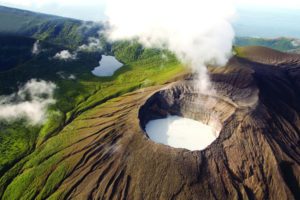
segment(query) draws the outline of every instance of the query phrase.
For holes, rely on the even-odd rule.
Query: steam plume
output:
[[[166,48],[175,53],[180,60],[187,65],[200,74],[201,83],[202,87],[207,88],[208,77],[205,75],[207,71],[205,66],[208,64],[219,65],[225,65],[231,53],[234,36],[234,32],[230,22],[235,13],[233,3],[229,0],[134,0],[107,0],[106,13],[110,26],[108,33],[108,37],[113,40],[136,38],[147,47]]]

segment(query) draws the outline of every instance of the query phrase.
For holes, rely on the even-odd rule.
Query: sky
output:
[[[300,37],[300,29],[297,24],[300,20],[300,0],[227,0],[229,1],[233,1],[236,7],[236,18],[233,23],[238,36],[274,37],[282,36],[291,37]],[[35,0],[0,0],[0,5],[1,5],[34,11],[44,13],[79,19],[86,20],[97,21],[106,20],[105,9],[106,2],[111,0]],[[202,0],[205,4],[209,0]]]
[[[104,19],[104,6],[105,0],[0,0],[0,5],[17,8],[24,9],[32,11],[61,16],[85,20],[99,21]]]
[[[0,0],[0,5],[8,6],[36,11],[44,13],[53,14],[62,16],[82,19],[87,20],[94,20],[96,21],[104,19],[105,2],[110,0],[51,0]],[[233,0],[238,7],[251,7],[251,9],[260,8],[265,8],[269,7],[269,9],[273,8],[290,9],[300,9],[300,0]]]
[[[234,0],[234,1],[236,4],[237,5],[245,7],[249,6],[256,7],[265,7],[286,9],[300,9],[300,1],[298,0]]]
[[[270,38],[285,37],[300,38],[300,28],[299,24],[300,18],[300,11],[296,9],[292,8],[288,8],[284,9],[280,8],[267,9],[263,8],[252,8],[242,7],[238,9],[238,13],[237,19],[233,24],[235,31],[236,36],[246,36],[257,37]]]

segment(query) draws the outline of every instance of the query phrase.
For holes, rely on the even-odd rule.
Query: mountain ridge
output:
[[[39,13],[12,8],[0,6],[0,34],[8,34],[21,36],[35,38],[35,39],[44,40],[48,42],[72,48],[76,48],[81,45],[88,42],[89,37],[99,37],[98,31],[102,29],[102,24],[98,23],[89,22],[68,18],[58,16]],[[89,25],[90,27],[86,26]]]

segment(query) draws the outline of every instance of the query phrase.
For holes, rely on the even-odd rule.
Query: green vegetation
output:
[[[33,44],[35,41],[34,39],[17,37],[13,36],[0,36],[0,72],[6,70],[10,69],[31,59],[33,56],[31,52]]]
[[[77,158],[69,159],[67,155],[73,153],[76,149],[71,145],[85,137],[85,133],[74,131],[83,126],[83,120],[88,114],[93,112],[92,108],[110,104],[109,100],[137,89],[165,83],[173,77],[186,71],[171,52],[155,49],[146,49],[136,41],[121,41],[111,44],[106,43],[104,36],[100,37],[101,42],[105,45],[102,51],[79,52],[76,60],[65,61],[52,59],[54,55],[61,50],[73,51],[80,45],[86,43],[89,37],[98,36],[97,31],[103,27],[96,25],[91,28],[82,26],[82,21],[35,13],[8,8],[0,6],[0,96],[10,94],[17,91],[19,86],[34,78],[54,82],[58,87],[55,92],[56,103],[47,110],[47,119],[43,125],[36,126],[30,125],[23,119],[9,122],[5,121],[0,121],[0,199],[12,200],[17,199],[58,199],[63,197],[66,191],[55,191],[73,169],[74,163],[78,162]],[[113,55],[125,65],[111,77],[96,77],[91,74],[91,70],[97,66],[103,53]],[[261,45],[284,51],[294,50],[296,48],[292,43],[292,39],[283,38],[271,40],[252,38],[237,38],[236,44],[241,46],[248,45]],[[36,39],[41,39],[40,45],[43,50],[39,55],[32,55],[31,50]],[[235,49],[236,54],[243,54],[236,47]],[[69,79],[71,74],[77,79]]]
[[[31,38],[18,37],[14,37],[14,41],[13,39],[12,42],[21,43],[19,44],[26,43],[26,46],[21,46],[19,50],[18,47],[13,47],[13,44],[11,44],[12,54],[6,53],[7,58],[11,61],[10,69],[5,71],[0,72],[0,94],[8,94],[16,91],[18,86],[22,83],[24,83],[33,78],[56,81],[64,80],[60,77],[65,75],[66,79],[70,74],[76,75],[74,76],[88,74],[98,63],[101,57],[101,52],[94,52],[86,53],[82,52],[78,54],[78,59],[76,60],[64,61],[53,59],[53,56],[58,52],[67,48],[50,44],[49,43],[41,42],[42,53],[36,56],[31,56],[31,50],[34,42]],[[5,52],[7,48],[6,46],[2,46],[1,40],[6,40],[7,36],[0,36],[0,52]],[[16,57],[20,58],[28,56],[29,51],[30,57],[22,62],[15,62],[12,58]],[[13,54],[17,51],[20,53],[17,55]],[[68,83],[72,82],[69,79]]]
[[[73,160],[57,165],[65,154],[59,153],[52,156],[55,151],[63,148],[81,135],[75,135],[71,129],[66,132],[65,128],[71,123],[77,124],[76,119],[84,113],[94,107],[102,104],[110,99],[140,88],[163,83],[169,80],[173,77],[185,71],[182,65],[176,60],[175,56],[168,52],[155,49],[144,49],[141,45],[136,42],[130,42],[122,41],[111,45],[111,49],[110,54],[114,54],[116,58],[124,63],[124,67],[120,69],[111,77],[96,77],[91,74],[91,70],[97,65],[100,58],[100,53],[87,52],[78,54],[78,60],[64,61],[49,59],[57,52],[65,48],[47,43],[41,42],[42,49],[47,49],[39,55],[31,57],[23,63],[17,63],[8,70],[0,72],[0,94],[8,94],[17,91],[19,85],[33,78],[41,79],[54,82],[58,87],[55,93],[56,104],[51,107],[48,112],[48,118],[44,125],[40,127],[30,127],[22,120],[17,122],[3,123],[0,130],[0,151],[2,156],[0,158],[0,196],[4,199],[42,199],[49,196],[71,170]],[[43,182],[46,174],[52,172],[46,182]],[[76,76],[76,80],[66,78],[71,74]],[[30,40],[26,48],[31,47],[34,41]],[[27,40],[26,38],[16,37],[15,40]],[[34,195],[42,188],[38,197]]]
[[[5,34],[21,36],[34,38],[46,41],[53,44],[64,46],[71,48],[76,48],[80,45],[87,42],[89,37],[98,37],[98,31],[102,28],[102,24],[93,24],[92,28],[87,28],[83,26],[83,22],[79,20],[72,19],[49,15],[48,15],[27,11],[0,6],[0,34]]]
[[[39,131],[39,127],[34,127],[29,125],[25,122],[21,120],[18,121],[13,123],[13,124],[5,122],[0,122],[0,150],[1,154],[0,163],[0,176],[2,176],[5,171],[17,161],[30,152],[34,146],[35,141]]]
[[[242,37],[237,37],[235,40],[235,45],[238,46],[262,46],[272,48],[276,50],[283,51],[296,51],[300,49],[300,44],[293,43],[295,42],[295,39],[287,38],[282,38],[270,39],[262,38]]]
[[[0,71],[0,96],[10,94],[17,91],[19,86],[22,85],[32,78],[40,79],[55,82],[58,87],[55,96],[57,100],[57,104],[50,108],[48,115],[49,116],[44,126],[40,127],[34,127],[29,125],[23,119],[15,122],[1,122],[0,127],[0,150],[1,154],[0,161],[0,175],[9,169],[10,166],[34,150],[35,146],[40,144],[45,141],[48,137],[57,132],[59,128],[63,126],[65,118],[65,113],[73,109],[76,104],[76,99],[80,100],[79,95],[90,95],[89,91],[79,81],[67,79],[71,74],[77,77],[89,75],[91,70],[97,65],[101,56],[100,53],[81,53],[78,55],[79,59],[72,61],[63,61],[51,59],[57,52],[65,48],[52,45],[48,43],[41,42],[42,53],[37,56],[32,56],[31,51],[34,41],[36,40],[28,38],[16,36],[0,36],[0,52],[7,59],[1,59],[4,71]]]
[[[156,49],[146,49],[135,41],[124,41],[108,44],[103,36],[99,38],[104,45],[103,51],[96,51],[78,52],[78,59],[66,61],[53,59],[54,54],[62,50],[68,50],[72,52],[80,45],[87,42],[89,36],[96,36],[101,25],[88,28],[81,26],[82,22],[78,20],[68,19],[2,7],[0,9],[0,95],[7,95],[18,91],[19,86],[34,78],[54,82],[57,86],[54,96],[57,102],[49,108],[47,114],[47,119],[43,125],[29,125],[24,118],[16,121],[0,121],[0,199],[7,199],[11,200],[18,199],[57,199],[64,191],[53,193],[60,184],[73,169],[75,160],[66,159],[62,162],[64,156],[74,150],[66,147],[84,136],[74,131],[73,127],[78,127],[82,125],[82,118],[95,107],[105,105],[108,100],[141,88],[164,83],[173,77],[185,72],[184,68],[170,52]],[[95,77],[90,71],[97,65],[103,53],[113,55],[125,65],[111,77]],[[32,55],[31,50],[36,39],[40,39],[41,53],[37,55]],[[77,79],[69,79],[70,75]]]

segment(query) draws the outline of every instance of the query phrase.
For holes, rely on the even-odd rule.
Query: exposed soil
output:
[[[72,171],[67,176],[56,190],[69,199],[123,199],[136,200],[147,199],[151,200],[158,199],[204,199],[300,199],[300,93],[300,58],[284,54],[279,55],[272,50],[256,48],[248,51],[253,52],[249,58],[232,58],[226,67],[218,68],[210,68],[211,78],[218,95],[209,96],[199,93],[193,85],[191,76],[186,76],[162,86],[151,87],[127,94],[95,108],[70,124],[69,126],[81,135],[81,139],[69,147],[73,149],[69,154],[65,153],[65,159],[76,161]],[[221,135],[208,148],[202,151],[189,151],[185,149],[178,149],[155,143],[148,138],[144,130],[145,124],[150,120],[164,117],[168,114],[178,115],[208,122],[217,117]],[[71,124],[79,121],[83,122],[76,126]]]

